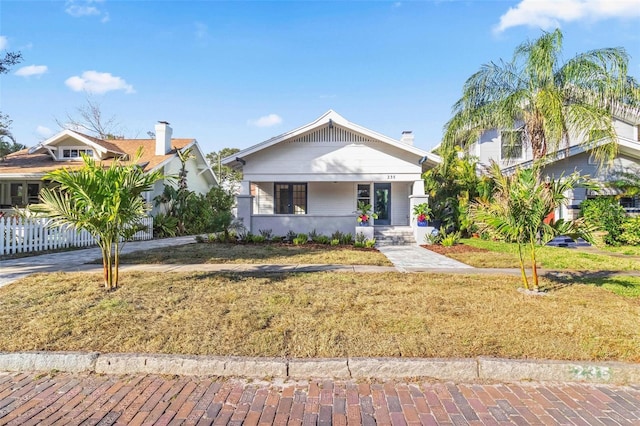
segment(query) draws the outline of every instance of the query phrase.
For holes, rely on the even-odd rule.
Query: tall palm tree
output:
[[[529,169],[517,168],[513,174],[505,175],[495,161],[490,168],[490,175],[494,182],[492,200],[476,199],[470,206],[469,215],[475,221],[481,232],[490,232],[508,242],[517,243],[522,281],[526,289],[530,288],[525,269],[525,249],[529,249],[532,271],[533,289],[538,291],[539,281],[536,259],[536,251],[539,246],[544,245],[557,236],[564,235],[582,238],[589,242],[593,241],[591,228],[582,218],[571,221],[560,220],[550,223],[545,223],[545,218],[558,207],[569,202],[566,194],[579,184],[583,184],[583,178],[577,173],[542,182],[538,178],[539,174],[538,163]]]
[[[476,142],[481,133],[490,129],[512,129],[521,127],[524,139],[522,144],[529,144],[534,161],[569,144],[569,136],[595,149],[594,154],[602,163],[616,154],[617,146],[611,115],[637,111],[640,104],[640,87],[637,81],[627,75],[629,57],[623,48],[605,48],[582,53],[564,63],[560,61],[563,37],[560,29],[549,33],[545,33],[537,40],[525,42],[516,48],[512,62],[486,63],[464,83],[462,96],[453,107],[454,116],[445,126],[445,143],[464,144]]]
[[[137,164],[143,151],[139,150],[133,161],[126,164],[116,158],[107,169],[88,156],[83,155],[84,167],[76,172],[65,168],[48,173],[44,178],[58,185],[50,188],[45,188],[40,192],[41,203],[29,207],[32,211],[44,214],[50,218],[52,225],[64,226],[79,230],[84,229],[95,237],[102,253],[105,287],[110,290],[118,287],[119,257],[122,241],[128,239],[137,231],[141,219],[148,212],[149,207],[142,197],[143,192],[151,190],[155,182],[164,178],[159,169],[147,174]]]

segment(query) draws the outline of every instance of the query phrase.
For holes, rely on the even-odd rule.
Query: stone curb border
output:
[[[640,364],[609,362],[602,363],[540,360],[515,360],[483,357],[463,359],[383,358],[286,359],[278,358],[225,357],[152,354],[108,354],[76,352],[0,352],[0,371],[58,371],[75,373],[90,372],[101,374],[140,374],[226,376],[262,379],[273,378],[307,379],[312,378],[353,379],[401,379],[424,377],[440,380],[461,382],[492,381],[535,381],[580,382],[616,384],[640,384]]]

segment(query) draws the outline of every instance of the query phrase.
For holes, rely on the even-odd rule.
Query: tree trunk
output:
[[[530,244],[531,254],[532,268],[533,290],[538,292],[539,288],[539,284],[537,268],[536,262],[535,245],[534,241],[532,240]]]
[[[520,264],[521,276],[524,285],[526,290],[529,290],[529,286],[527,277],[524,265],[524,261],[521,244],[518,241],[518,251]]]

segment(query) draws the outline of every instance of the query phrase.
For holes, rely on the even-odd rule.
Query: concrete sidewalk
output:
[[[65,272],[102,270],[101,265],[89,264],[86,263],[101,259],[101,253],[99,248],[94,248],[73,250],[0,261],[0,287],[32,274],[42,272]],[[124,244],[121,254],[158,248],[168,248],[180,245],[195,243],[194,236],[128,242]]]

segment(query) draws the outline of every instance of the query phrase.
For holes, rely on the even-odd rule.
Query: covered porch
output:
[[[372,226],[411,226],[413,205],[427,200],[422,179],[412,181],[341,181],[277,182],[256,182],[244,181],[237,199],[237,215],[249,232],[257,233],[261,230],[270,230],[277,235],[284,235],[291,231],[298,233],[307,233],[314,230],[320,234],[329,235],[337,231],[354,234],[358,214],[357,207],[359,202],[371,205],[378,218],[371,221]]]

